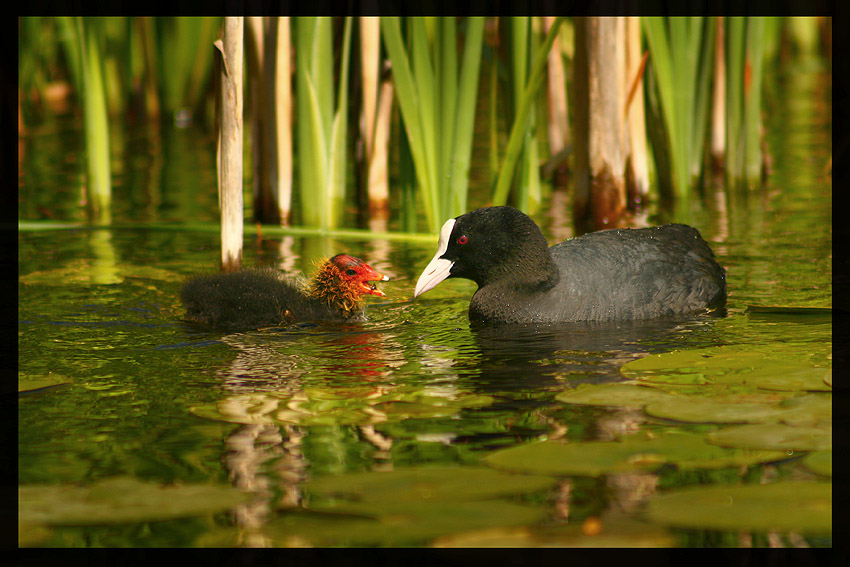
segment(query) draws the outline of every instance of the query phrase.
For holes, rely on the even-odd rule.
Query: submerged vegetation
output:
[[[468,210],[470,192],[483,190],[483,202],[538,210],[547,192],[560,187],[553,172],[572,173],[571,149],[593,152],[604,152],[615,168],[649,172],[650,198],[681,202],[710,181],[712,164],[720,164],[727,191],[743,191],[761,185],[767,157],[763,151],[764,73],[792,53],[808,54],[818,47],[830,53],[831,18],[794,18],[736,17],[640,18],[639,32],[622,18],[308,18],[250,18],[246,29],[245,138],[243,186],[255,185],[251,216],[262,222],[306,227],[325,232],[353,225],[345,211],[357,206],[359,227],[370,217],[387,219],[406,232],[436,231],[443,220]],[[19,132],[48,119],[61,103],[82,114],[85,133],[85,198],[92,223],[110,224],[110,163],[115,159],[116,141],[125,124],[148,124],[152,131],[195,123],[213,133],[218,127],[217,69],[221,67],[212,44],[223,30],[222,18],[36,18],[19,18]],[[620,46],[629,32],[643,57],[595,80],[610,81],[593,91],[572,69],[580,55],[590,72],[620,58],[615,48],[578,44],[593,38],[575,30],[587,24],[611,33]],[[615,120],[622,122],[631,107],[646,105],[646,122],[629,118],[630,142],[599,149],[596,116],[616,108],[593,98],[603,91],[619,92]],[[625,182],[590,169],[589,190],[621,195],[594,216],[611,225],[626,224],[645,197],[625,199]],[[470,166],[476,134],[489,146],[490,184],[470,184]],[[585,101],[586,128],[571,125],[578,110],[566,107],[566,99]],[[477,120],[483,105],[489,106],[489,120]],[[555,139],[558,128],[575,140]],[[385,233],[388,225],[368,225]],[[553,102],[558,92],[571,95]],[[590,214],[577,205],[574,214]]]

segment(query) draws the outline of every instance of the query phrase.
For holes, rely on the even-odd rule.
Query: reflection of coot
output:
[[[181,296],[186,309],[186,318],[230,331],[249,330],[286,323],[329,320],[348,321],[363,320],[362,301],[366,295],[385,295],[370,282],[388,280],[386,276],[379,274],[361,259],[340,253],[322,265],[307,289],[282,278],[275,269],[246,269],[229,273],[200,275],[188,280],[181,290]]]
[[[701,317],[684,319],[661,319],[629,321],[578,322],[551,324],[508,324],[502,325],[472,324],[471,329],[481,355],[477,361],[479,385],[486,389],[494,389],[517,387],[534,389],[563,383],[602,382],[620,379],[619,368],[627,362],[651,353],[668,352],[687,344],[690,349],[717,342],[712,333],[714,317]],[[699,337],[700,332],[705,332],[705,340]]]
[[[479,286],[469,305],[469,320],[491,323],[510,323],[629,320],[682,316],[713,310],[726,305],[725,271],[715,260],[712,252],[695,228],[677,224],[641,229],[614,229],[587,234],[549,247],[536,224],[527,215],[511,207],[485,207],[446,221],[441,231],[437,253],[417,281],[414,297],[426,292],[448,277],[460,277],[475,281]]]

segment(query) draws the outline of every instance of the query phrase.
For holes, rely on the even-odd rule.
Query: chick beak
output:
[[[364,285],[367,289],[366,294],[379,296],[382,297],[386,294],[380,290],[376,286],[375,281],[388,281],[390,277],[376,272],[373,278],[370,278],[370,281],[364,283]]]

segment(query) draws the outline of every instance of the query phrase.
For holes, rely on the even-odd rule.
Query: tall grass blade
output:
[[[341,220],[346,186],[347,129],[348,121],[348,97],[350,50],[352,21],[352,17],[345,17],[342,47],[342,53],[337,101],[337,106],[334,116],[328,157],[329,161],[328,166],[329,172],[326,193],[326,210],[327,228],[339,226]]]
[[[313,77],[308,74],[305,78],[307,94],[306,98],[307,108],[300,111],[298,119],[305,122],[310,135],[306,139],[307,144],[302,145],[299,150],[299,155],[310,155],[309,162],[312,166],[312,170],[308,172],[301,169],[301,190],[303,205],[303,220],[305,224],[326,228],[329,224],[329,219],[326,214],[324,194],[329,182],[327,143],[318,93],[313,83]],[[310,178],[310,187],[305,183]]]
[[[744,144],[743,167],[744,171],[743,180],[748,186],[752,187],[760,185],[763,158],[761,148],[761,102],[763,78],[763,55],[764,45],[763,41],[765,22],[763,17],[752,17],[748,19],[746,44],[747,71],[745,75],[744,95]]]
[[[436,109],[435,116],[444,118],[435,120],[434,125],[436,138],[439,142],[437,175],[441,206],[440,216],[444,218],[449,217],[454,210],[452,199],[452,173],[451,168],[452,154],[455,149],[455,133],[457,116],[458,74],[457,33],[455,17],[439,18],[439,43],[435,42],[438,52],[434,58],[437,68],[436,76],[437,80],[434,93]]]
[[[421,115],[419,91],[412,72],[409,59],[402,40],[399,17],[381,17],[381,31],[391,64],[400,109],[406,131],[406,137],[425,209],[427,224],[430,230],[436,230],[439,217],[436,198],[428,172],[426,153]]]
[[[296,56],[297,120],[299,168],[299,191],[302,207],[302,220],[305,224],[327,229],[337,225],[341,219],[344,194],[348,103],[348,77],[352,19],[345,20],[342,54],[338,83],[333,82],[333,44],[331,19],[326,17],[306,18],[297,21]],[[334,110],[334,90],[338,90],[336,105]]]
[[[426,18],[416,17],[410,19],[411,29],[410,37],[412,54],[413,74],[418,94],[419,106],[419,120],[421,129],[425,174],[429,180],[428,187],[432,193],[433,209],[436,220],[443,217],[442,200],[442,192],[439,181],[436,130],[436,108],[437,94],[435,90],[434,71],[428,44],[429,33],[426,24]]]
[[[471,159],[477,98],[485,18],[479,17],[472,17],[467,20],[467,27],[460,73],[454,124],[454,133],[450,139],[453,141],[449,162],[450,210],[446,216],[452,216],[465,212],[467,208],[470,163]]]
[[[82,79],[83,115],[85,134],[87,173],[87,198],[90,219],[98,224],[109,224],[111,220],[111,184],[108,116],[100,46],[98,40],[97,23],[81,18],[77,18],[77,30],[80,46]]]
[[[743,109],[743,99],[742,94],[744,86],[745,50],[746,19],[742,17],[727,17],[726,22],[726,55],[727,59],[726,124],[726,174],[727,186],[731,187],[737,185],[743,174],[743,141],[742,137]]]
[[[674,192],[677,196],[685,197],[701,170],[708,109],[710,75],[713,62],[714,20],[705,21],[698,17],[677,17],[671,18],[647,17],[642,19],[650,51],[661,114],[667,135],[668,153],[672,170],[671,178]]]
[[[698,48],[698,55],[696,84],[694,85],[693,110],[690,115],[691,121],[689,130],[690,134],[689,176],[691,180],[697,179],[701,174],[709,119],[709,113],[711,97],[711,80],[714,67],[714,47],[716,35],[716,19],[708,18],[703,21],[701,36],[701,44]]]
[[[548,54],[564,18],[559,16],[553,23],[541,47],[536,54],[532,68],[518,105],[518,109],[512,125],[504,160],[500,169],[493,192],[492,203],[496,205],[502,205],[506,203],[524,139],[524,134],[532,105],[543,78],[543,70],[548,60]]]

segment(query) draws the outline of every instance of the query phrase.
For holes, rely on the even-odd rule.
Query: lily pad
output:
[[[654,525],[628,518],[604,518],[601,522],[601,532],[592,534],[587,533],[583,524],[572,522],[566,525],[535,527],[522,526],[516,527],[504,527],[453,534],[439,538],[432,544],[435,548],[483,548],[498,547],[503,548],[560,547],[627,548],[648,547],[652,548],[671,547],[675,544],[675,539],[669,531]]]
[[[227,509],[254,497],[227,486],[192,484],[172,486],[164,486],[154,483],[143,482],[133,478],[119,477],[100,481],[89,486],[67,485],[24,485],[19,487],[19,524],[57,525],[105,525],[166,520],[184,517],[199,516]]]
[[[463,409],[490,405],[494,399],[490,396],[422,387],[394,387],[390,388],[306,388],[295,393],[275,392],[260,392],[229,397],[218,402],[193,407],[190,411],[197,416],[213,420],[244,424],[264,423],[269,424],[294,424],[307,426],[328,425],[366,425],[415,418],[449,417],[455,415]]]
[[[772,530],[797,532],[805,534],[829,534],[832,529],[832,484],[794,481],[763,485],[729,486],[683,489],[659,496],[649,502],[647,516],[650,521],[668,526],[695,529],[735,530],[741,529],[760,532]]]
[[[18,523],[18,547],[30,547],[35,546],[43,541],[48,539],[52,536],[53,532],[52,528],[42,525],[35,525]]]
[[[399,546],[422,545],[438,537],[465,531],[501,527],[519,526],[537,523],[545,518],[547,510],[500,500],[481,501],[440,502],[411,507],[404,510],[368,517],[312,511],[284,513],[279,515],[264,526],[263,534],[271,539],[275,545],[288,546]]]
[[[18,382],[18,392],[32,391],[51,387],[63,384],[70,383],[71,379],[62,375],[49,373],[45,375],[19,375]]]
[[[747,305],[747,313],[771,314],[792,315],[818,315],[831,316],[833,310],[829,307],[811,306],[802,306],[798,307],[790,306],[774,306],[756,305]]]
[[[758,423],[768,421],[779,421],[777,415],[782,412],[775,407],[761,404],[742,403],[738,404],[718,401],[713,399],[692,398],[688,399],[661,400],[648,405],[645,410],[648,415],[661,418],[691,423]]]
[[[799,368],[775,376],[759,378],[757,384],[759,388],[770,390],[789,391],[831,391],[831,369],[815,368]]]
[[[655,417],[691,423],[773,423],[794,420],[796,425],[818,424],[821,419],[831,419],[831,400],[810,396],[805,396],[774,404],[758,404],[742,402],[732,399],[681,397],[666,399],[646,405],[645,412]]]
[[[832,432],[830,428],[808,427],[794,427],[782,424],[756,424],[729,427],[707,434],[706,438],[708,442],[719,446],[728,447],[783,451],[809,451],[826,450],[832,448]]]
[[[313,508],[351,513],[378,515],[401,508],[408,508],[412,505],[431,504],[438,502],[454,503],[493,498],[542,490],[551,487],[556,480],[547,476],[516,475],[481,467],[418,467],[386,472],[367,472],[321,477],[306,484],[306,489],[312,494],[323,497],[325,503],[313,502]]]
[[[557,400],[566,403],[575,404],[609,406],[642,407],[647,404],[661,400],[676,400],[681,398],[655,388],[641,385],[621,384],[602,384],[582,387],[573,390],[560,393],[555,396]]]
[[[387,545],[424,541],[442,535],[497,526],[513,526],[534,523],[546,516],[546,509],[521,505],[498,498],[546,489],[554,485],[555,479],[549,477],[516,475],[480,467],[419,467],[386,472],[367,472],[321,477],[305,484],[310,502],[310,511],[285,514],[271,523],[265,531],[277,540],[299,536],[314,545],[378,544]]]
[[[646,434],[631,435],[619,441],[609,442],[596,441],[571,443],[543,442],[522,445],[494,452],[483,459],[485,463],[496,468],[517,472],[537,474],[594,476],[622,472],[655,470],[666,464],[673,464],[682,469],[717,468],[778,460],[786,456],[783,452],[763,451],[719,450],[707,443],[702,435],[671,431],[656,437]]]
[[[795,426],[822,427],[831,427],[832,421],[832,396],[823,394],[808,394],[808,395],[791,398],[779,403],[782,409],[781,422],[787,425]]]
[[[814,343],[794,344],[770,344],[769,346],[729,345],[704,349],[678,351],[657,355],[651,355],[625,364],[620,371],[627,378],[660,385],[664,384],[698,386],[712,386],[721,391],[738,391],[756,388],[791,391],[806,390],[829,390],[823,379],[828,368],[818,367],[811,361],[822,360],[832,346]]]
[[[825,476],[832,476],[832,453],[831,449],[826,451],[817,451],[810,454],[803,460],[804,465],[817,474]]]

